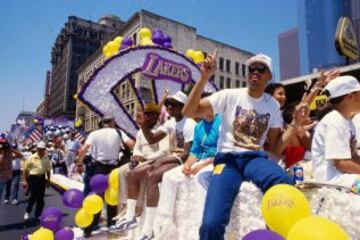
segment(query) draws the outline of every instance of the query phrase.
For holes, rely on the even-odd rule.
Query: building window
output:
[[[224,71],[224,60],[221,56],[219,59],[219,67],[220,71]]]
[[[132,36],[134,44],[136,45],[137,43],[137,33],[135,32]]]
[[[242,83],[242,87],[246,87],[247,85],[246,81],[243,81]]]
[[[227,78],[226,81],[226,88],[231,88],[231,78]]]
[[[244,64],[242,64],[242,76],[245,77],[246,75],[246,65]]]
[[[121,92],[120,97],[121,95],[121,100],[124,100],[125,99],[126,89],[126,84],[124,83],[122,84],[121,85]]]
[[[226,72],[230,72],[231,61],[228,59],[226,59]]]
[[[235,74],[238,75],[239,75],[239,71],[240,65],[238,62],[235,62]]]
[[[224,89],[224,78],[225,77],[221,76],[219,78],[219,87],[220,89]]]
[[[235,86],[236,88],[240,88],[241,87],[240,82],[241,81],[237,79],[235,82]]]

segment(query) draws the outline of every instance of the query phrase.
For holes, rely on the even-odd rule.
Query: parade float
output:
[[[331,185],[321,184],[312,182],[310,174],[305,174],[305,182],[295,187],[287,185],[277,185],[267,191],[265,195],[252,183],[244,182],[240,188],[232,209],[230,222],[226,229],[226,239],[263,240],[333,240],[360,239],[360,196],[353,192],[360,191],[360,183],[354,186],[353,190]],[[78,95],[78,99],[100,116],[112,113],[118,126],[130,136],[134,137],[139,128],[131,115],[126,109],[124,105],[113,93],[113,89],[123,82],[130,79],[133,74],[139,73],[151,82],[154,102],[158,103],[159,99],[166,88],[172,93],[185,88],[187,84],[195,83],[200,76],[199,65],[204,59],[204,54],[200,51],[189,50],[183,54],[171,48],[171,37],[166,36],[158,29],[153,32],[144,27],[140,32],[140,44],[136,47],[130,38],[117,37],[104,46],[103,50],[106,60],[93,74],[83,87]],[[104,205],[103,200],[99,196],[104,194],[106,203],[112,205],[117,205],[118,197],[118,173],[115,169],[109,176],[97,175],[92,178],[90,183],[94,193],[84,198],[81,192],[77,189],[68,189],[63,196],[63,201],[66,206],[77,210],[74,221],[77,227],[73,228],[74,232],[66,228],[55,231],[45,220],[49,219],[54,221],[55,226],[59,221],[57,211],[53,210],[45,213],[44,220],[40,229],[26,237],[32,240],[70,240],[81,236],[81,229],[91,224],[93,215],[101,211]],[[195,203],[194,186],[185,186],[189,182],[184,182],[180,184],[176,201],[175,219],[170,220],[157,215],[154,224],[155,239],[176,239],[187,240],[198,239],[200,223],[195,215]],[[129,232],[126,237],[110,233],[103,233],[111,239],[134,239],[139,234],[135,228]],[[133,90],[140,105],[145,103],[134,83],[130,81]],[[212,92],[216,91],[215,85],[211,82],[206,85],[206,91]],[[138,220],[140,227],[144,219],[144,213]],[[46,214],[52,216],[47,218]]]

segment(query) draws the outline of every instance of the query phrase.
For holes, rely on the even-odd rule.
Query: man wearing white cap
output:
[[[185,93],[179,91],[167,98],[164,104],[169,114],[172,118],[164,123],[157,131],[153,132],[149,121],[145,121],[140,115],[137,120],[145,138],[149,144],[154,144],[160,141],[168,135],[170,140],[169,142],[171,155],[169,156],[158,158],[129,172],[128,179],[128,197],[126,217],[115,226],[112,231],[124,232],[137,226],[137,222],[135,216],[135,208],[139,191],[139,183],[145,178],[146,190],[146,200],[145,219],[140,240],[148,240],[154,238],[153,229],[153,224],[159,199],[159,189],[158,184],[162,181],[162,177],[165,172],[181,164],[187,159],[193,139],[194,129],[196,122],[192,119],[183,117],[182,110],[188,99]]]
[[[24,177],[25,181],[24,186],[27,190],[28,187],[30,192],[30,197],[24,218],[25,220],[29,219],[32,209],[36,202],[35,218],[38,219],[42,212],[44,205],[44,200],[45,188],[50,185],[50,176],[51,164],[50,160],[46,154],[46,146],[44,142],[38,142],[37,145],[37,151],[32,155],[25,161],[24,172]]]
[[[355,127],[351,120],[354,115],[360,112],[360,85],[357,79],[351,76],[342,76],[334,79],[325,87],[325,94],[328,95],[330,104],[333,106],[333,110],[324,117],[318,124],[316,128],[312,143],[312,160],[315,180],[317,181],[340,185],[346,187],[351,188],[357,177],[360,177],[360,159],[356,149],[356,142]]]
[[[282,120],[279,105],[272,97],[264,92],[266,85],[272,78],[272,66],[270,57],[263,54],[255,55],[246,62],[248,73],[248,88],[222,90],[204,99],[200,99],[205,86],[216,70],[216,60],[217,51],[207,57],[201,67],[201,76],[189,95],[189,100],[182,111],[186,117],[200,117],[212,114],[222,114],[222,122],[220,128],[216,155],[214,161],[214,169],[208,189],[202,223],[200,230],[200,240],[211,239],[211,240],[224,239],[225,228],[229,221],[231,209],[236,196],[243,181],[252,181],[264,192],[274,185],[280,183],[293,184],[294,180],[277,164],[268,159],[267,153],[263,151],[263,144],[267,138],[270,151],[280,155],[293,136],[296,132],[296,128],[300,126],[309,113],[306,105],[302,103],[296,108],[291,126],[282,134]]]

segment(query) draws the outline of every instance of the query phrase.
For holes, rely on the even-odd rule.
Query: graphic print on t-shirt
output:
[[[176,147],[179,149],[184,149],[185,144],[184,135],[183,137],[183,132],[182,132],[178,130],[176,130]]]
[[[260,143],[261,139],[263,135],[267,129],[270,117],[270,113],[263,114],[259,114],[256,110],[252,109],[244,109],[240,106],[236,106],[235,119],[233,123],[233,133],[235,141],[235,145],[239,147],[255,150],[259,150],[261,148]]]

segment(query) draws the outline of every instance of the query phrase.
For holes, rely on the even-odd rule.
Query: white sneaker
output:
[[[13,199],[11,202],[11,204],[16,205],[18,204],[18,200],[17,199]]]
[[[120,220],[114,225],[109,228],[109,231],[112,232],[122,232],[130,230],[137,227],[138,224],[136,219],[135,217],[131,220],[126,220],[126,218],[124,218]]]
[[[148,236],[144,234],[141,236],[140,236],[138,240],[150,240],[154,238],[154,234],[153,233],[149,236]]]
[[[28,220],[30,217],[29,213],[26,212],[24,215],[24,220]]]
[[[4,204],[8,204],[9,202],[8,198],[7,200],[6,198],[4,201]]]

